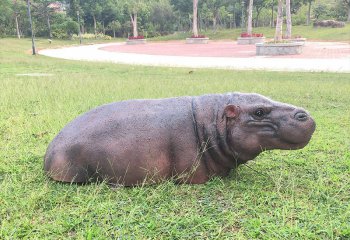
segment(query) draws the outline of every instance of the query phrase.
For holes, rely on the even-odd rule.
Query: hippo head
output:
[[[316,126],[315,122],[305,110],[291,105],[273,101],[267,98],[257,94],[240,94],[237,101],[235,100],[235,104],[229,104],[225,107],[224,111],[227,121],[228,142],[231,148],[237,155],[240,160],[251,160],[264,150],[279,149],[288,149],[286,150],[299,149],[305,147],[311,138]]]

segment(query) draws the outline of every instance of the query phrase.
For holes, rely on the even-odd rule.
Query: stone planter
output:
[[[256,55],[260,56],[263,55],[292,55],[301,54],[302,52],[303,47],[304,43],[294,42],[288,42],[284,43],[257,43],[256,46]]]
[[[189,44],[207,44],[209,40],[210,39],[206,37],[204,38],[186,38],[186,43]]]
[[[147,40],[145,39],[127,39],[126,44],[128,45],[132,45],[143,44],[147,43]]]
[[[307,39],[305,38],[296,38],[288,40],[291,42],[302,43],[304,45]]]
[[[265,37],[238,37],[237,42],[237,44],[242,45],[250,45],[258,43],[262,43],[265,42]]]

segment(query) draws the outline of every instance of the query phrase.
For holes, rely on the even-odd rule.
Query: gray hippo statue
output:
[[[300,149],[307,145],[315,129],[315,122],[307,112],[301,108],[271,100],[259,94],[229,93],[206,95],[195,97],[182,97],[148,100],[131,100],[112,103],[98,107],[78,117],[62,129],[49,145],[44,160],[44,169],[48,176],[57,181],[83,183],[103,180],[111,184],[129,186],[158,183],[164,180],[170,179],[178,183],[198,184],[207,182],[212,176],[227,176],[232,169],[254,158],[264,150],[279,149]]]

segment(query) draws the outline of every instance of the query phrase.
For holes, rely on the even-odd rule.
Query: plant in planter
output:
[[[237,44],[252,44],[261,43],[265,41],[265,38],[263,34],[261,33],[252,33],[250,34],[246,32],[242,33],[241,33],[239,38],[237,40]]]
[[[129,36],[128,39],[130,40],[141,39],[145,39],[145,37],[141,35],[135,37],[133,36]]]
[[[130,45],[141,44],[145,44],[146,42],[146,40],[144,36],[140,35],[136,36],[137,37],[133,36],[129,36],[127,40],[127,44]]]
[[[198,0],[193,0],[193,25],[192,23],[193,29],[192,27],[193,34],[190,38],[186,38],[186,43],[193,44],[204,44],[208,43],[209,38],[203,35],[199,35],[198,32],[197,20],[198,8]]]
[[[284,42],[298,42],[304,44],[305,44],[305,43],[307,39],[302,37],[301,35],[297,35],[290,37],[283,35],[282,38]]]
[[[263,37],[263,34],[261,33],[254,33],[250,34],[245,32],[246,33],[241,33],[240,37],[244,38],[247,37]]]
[[[275,34],[273,42],[265,43],[256,43],[256,55],[287,55],[302,54],[302,48],[304,44],[303,42],[293,41],[291,39],[291,35],[292,25],[290,10],[290,0],[286,0],[287,24],[287,29],[286,34],[284,39],[282,34],[283,14],[283,0],[278,0],[278,9]]]
[[[248,32],[243,32],[237,40],[237,44],[244,45],[248,45],[252,44],[261,43],[265,41],[265,37],[260,33],[253,33],[252,30],[252,22],[253,4],[253,0],[249,0],[248,11],[247,31]]]
[[[206,38],[206,36],[204,35],[199,35],[195,36],[197,35],[192,35],[191,38]]]

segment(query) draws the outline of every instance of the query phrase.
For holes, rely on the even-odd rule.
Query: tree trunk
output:
[[[274,27],[274,1],[273,1],[271,9],[271,27]]]
[[[198,4],[198,0],[193,0],[193,22],[192,26],[193,30],[193,35],[196,37],[198,37],[198,33],[197,18],[198,9],[197,8]]]
[[[234,11],[233,14],[233,28],[236,28],[236,16]]]
[[[18,21],[18,17],[17,13],[15,13],[15,17],[16,31],[18,39],[22,38],[21,37],[19,27]]]
[[[248,15],[247,28],[247,32],[250,36],[252,33],[252,21],[253,5],[253,0],[249,0],[248,11]]]
[[[292,22],[291,15],[290,4],[290,0],[286,0],[286,34],[285,34],[287,39],[290,39],[292,36]]]
[[[31,1],[27,0],[27,10],[30,26],[31,31],[32,47],[32,54],[35,55],[36,55],[35,39],[34,35],[33,24],[31,14],[30,6],[30,2]]]
[[[50,40],[52,38],[52,34],[50,20],[50,16],[48,12],[47,13],[47,22],[49,34],[49,35]]]
[[[213,30],[216,30],[217,23],[217,19],[215,15],[212,20],[213,22],[213,26],[212,24]]]
[[[283,4],[282,0],[278,0],[278,10],[276,22],[276,27],[274,39],[275,42],[282,41],[282,33],[283,15]]]
[[[132,13],[134,14],[130,14],[130,16],[133,28],[133,37],[138,37],[137,22],[137,13]]]
[[[102,27],[104,36],[105,34],[105,30],[104,21],[102,21]]]
[[[116,37],[115,32],[115,30],[113,30],[113,37],[115,38]]]
[[[258,11],[257,12],[256,21],[256,25],[254,26],[259,27],[260,26],[259,21],[260,10]]]
[[[310,25],[311,19],[311,0],[309,0],[308,12],[307,13],[306,25]]]
[[[202,28],[201,21],[202,23],[200,16],[197,16],[198,29],[201,29]]]
[[[350,6],[348,6],[348,11],[347,22],[350,22]]]
[[[94,33],[96,37],[97,34],[97,28],[96,19],[95,15],[91,15],[93,16],[94,26]]]

